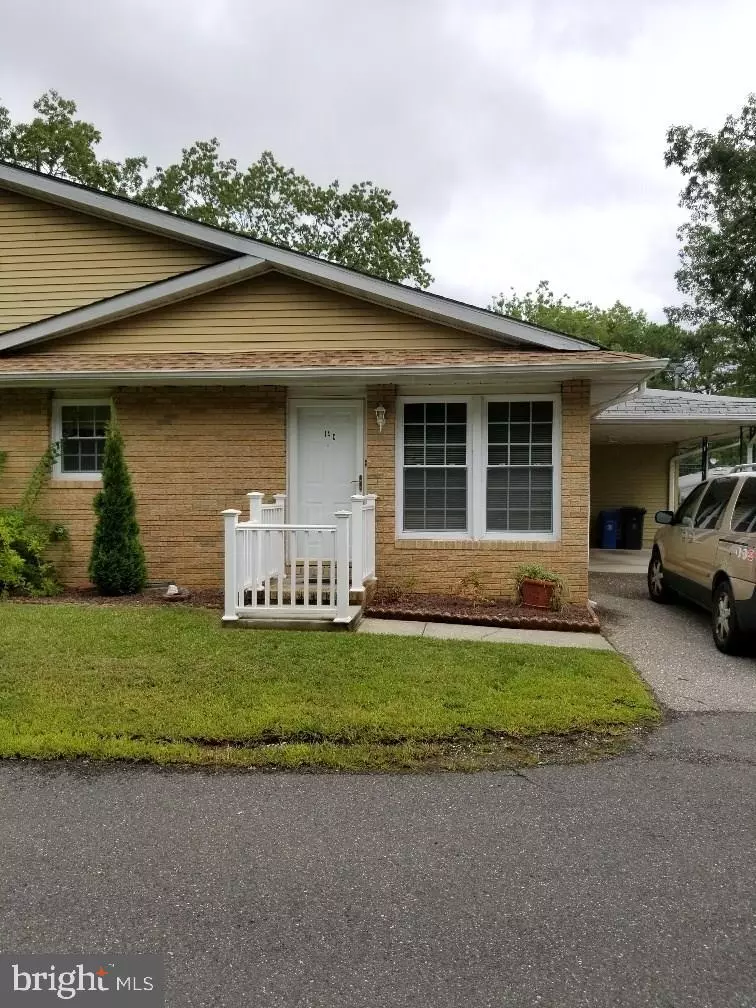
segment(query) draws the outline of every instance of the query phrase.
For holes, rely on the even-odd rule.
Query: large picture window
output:
[[[559,534],[559,397],[507,398],[473,396],[437,400],[399,399],[398,452],[399,535],[421,537],[519,539],[552,539]]]
[[[110,404],[103,400],[88,400],[84,401],[55,401],[53,415],[53,440],[59,443],[60,451],[55,467],[55,475],[73,478],[98,478],[102,470],[105,439],[107,427],[111,414]]]

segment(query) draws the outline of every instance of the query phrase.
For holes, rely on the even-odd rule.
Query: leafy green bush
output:
[[[54,566],[46,557],[51,545],[66,538],[65,528],[41,518],[33,512],[49,476],[58,453],[58,446],[52,446],[42,457],[33,472],[19,505],[0,509],[0,594],[16,593],[36,596],[53,594],[61,589]],[[0,451],[0,476],[5,465],[7,454]]]
[[[102,490],[95,496],[94,505],[97,519],[89,567],[89,577],[103,595],[122,595],[139,593],[144,589],[147,579],[145,556],[140,540],[139,527],[136,517],[136,502],[124,453],[123,438],[114,420],[108,427],[103,459]]]

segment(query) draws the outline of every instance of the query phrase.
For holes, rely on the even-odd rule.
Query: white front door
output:
[[[363,404],[358,402],[342,403],[336,401],[311,404],[292,403],[292,471],[290,475],[293,509],[292,520],[296,523],[333,525],[336,510],[351,510],[351,495],[362,491],[363,465]]]

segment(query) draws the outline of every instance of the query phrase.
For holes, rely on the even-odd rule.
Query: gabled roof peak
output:
[[[234,255],[268,268],[377,304],[440,324],[484,336],[510,346],[529,347],[562,351],[597,351],[596,344],[455,300],[373,276],[302,253],[244,236],[74,183],[0,162],[0,186],[25,195],[156,234]],[[11,330],[0,342],[0,349],[58,336],[53,318],[16,330],[16,340]],[[150,307],[160,284],[153,284],[133,292],[130,304],[134,312]],[[66,326],[78,312],[83,325],[87,324],[88,312],[102,304],[98,302],[68,314]],[[213,266],[187,273],[201,288]],[[181,277],[162,282],[169,284]]]

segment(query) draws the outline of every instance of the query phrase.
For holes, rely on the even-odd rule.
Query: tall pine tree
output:
[[[139,526],[136,517],[136,502],[124,453],[123,438],[114,419],[108,429],[103,457],[102,488],[95,498],[94,505],[97,519],[89,567],[89,577],[103,595],[113,596],[139,593],[145,588],[147,578],[145,557],[141,543]]]

